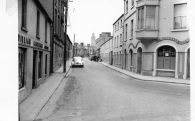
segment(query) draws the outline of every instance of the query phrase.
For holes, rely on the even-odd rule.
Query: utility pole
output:
[[[74,58],[75,48],[75,43],[74,45],[75,41],[75,34],[74,34],[73,47],[73,56]]]
[[[67,34],[67,20],[68,6],[68,0],[66,0],[65,3],[64,9],[65,13],[65,24],[64,25],[65,31],[64,35],[65,33],[64,46],[64,62],[63,71],[65,74],[66,70],[66,48]]]

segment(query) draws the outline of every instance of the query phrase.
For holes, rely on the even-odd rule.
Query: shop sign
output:
[[[34,46],[39,48],[43,48],[43,44],[39,43],[35,41],[33,43]]]
[[[31,44],[31,39],[28,38],[18,34],[18,40],[19,44],[28,45],[30,46]]]

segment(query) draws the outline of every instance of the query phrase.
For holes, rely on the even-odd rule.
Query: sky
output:
[[[113,24],[124,12],[124,1],[122,0],[73,0],[73,2],[69,2],[68,15],[68,22],[67,33],[72,42],[74,42],[74,33],[75,35],[75,42],[79,43],[84,42],[85,45],[90,44],[91,44],[91,38],[93,31],[95,34],[96,40],[102,32],[111,32],[111,36],[113,32]]]

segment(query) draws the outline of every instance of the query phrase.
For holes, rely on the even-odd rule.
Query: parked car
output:
[[[94,55],[90,58],[91,62],[92,60],[97,61],[97,56],[94,56]]]
[[[78,66],[84,67],[84,65],[83,58],[81,57],[73,57],[73,59],[71,63],[72,68],[73,67]]]

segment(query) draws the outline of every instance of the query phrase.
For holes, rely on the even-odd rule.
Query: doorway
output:
[[[33,89],[36,88],[36,77],[37,73],[36,75],[37,70],[36,72],[37,68],[37,65],[36,67],[37,63],[37,50],[34,50],[33,53],[33,73],[32,86]]]
[[[187,56],[187,78],[190,78],[190,49],[188,49]]]
[[[137,53],[137,73],[141,74],[142,62],[142,49],[140,48],[138,48]]]
[[[127,61],[126,58],[127,60],[126,50],[124,52],[124,62],[125,60],[124,64],[124,68],[125,70],[127,65]]]

